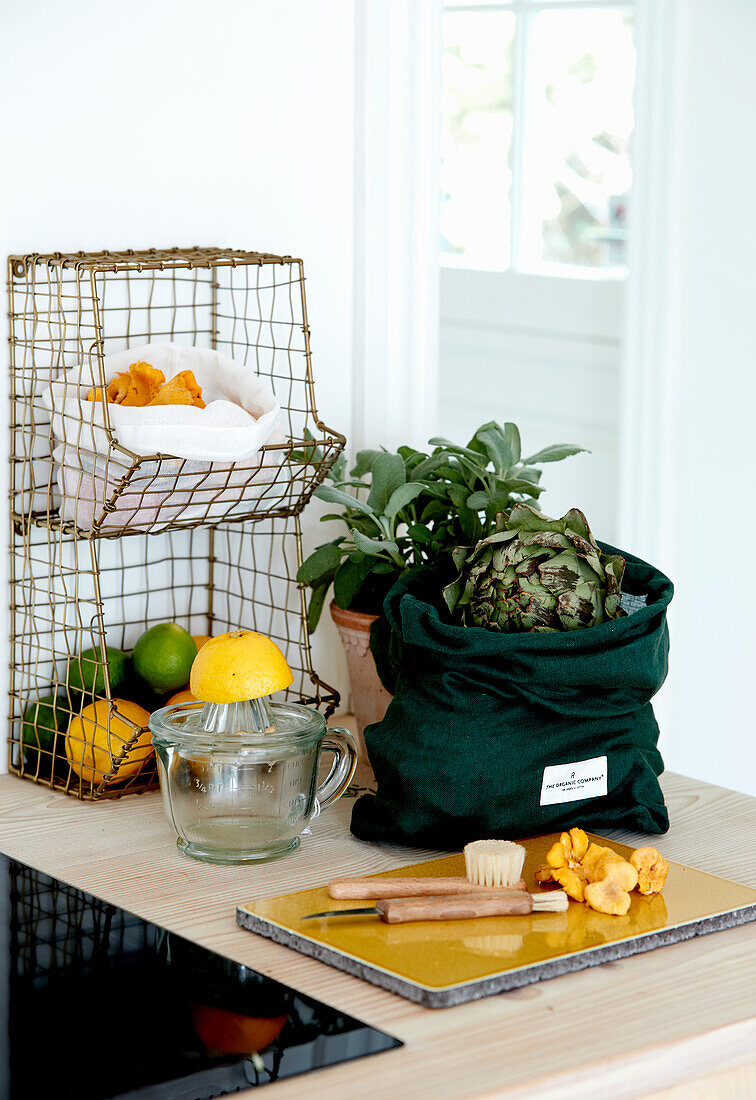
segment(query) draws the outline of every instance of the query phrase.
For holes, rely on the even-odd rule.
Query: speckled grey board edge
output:
[[[702,935],[734,927],[756,920],[756,903],[710,917],[562,957],[532,966],[444,989],[433,989],[406,980],[257,917],[241,907],[237,908],[237,924],[244,928],[426,1007],[444,1008],[519,988],[533,983],[687,940]]]

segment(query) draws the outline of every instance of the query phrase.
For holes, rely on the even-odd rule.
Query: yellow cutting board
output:
[[[369,906],[374,903],[331,899],[325,886],[240,905],[236,914],[240,925],[429,1007],[445,1007],[735,925],[756,919],[756,890],[678,863],[671,863],[663,894],[644,897],[633,891],[630,912],[624,917],[599,914],[585,905],[571,901],[567,912],[388,925],[371,915],[302,921],[308,913]],[[377,877],[465,875],[464,857],[460,854],[388,871]],[[551,834],[521,841],[527,852],[523,874],[533,893],[539,890],[532,875],[560,834]],[[593,835],[595,842],[608,845],[628,858],[632,848]]]

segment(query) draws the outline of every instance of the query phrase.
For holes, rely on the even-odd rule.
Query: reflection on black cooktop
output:
[[[18,1100],[39,1096],[85,1100],[207,1100],[398,1046],[401,1042],[294,990],[0,854],[0,1048],[0,1098]]]

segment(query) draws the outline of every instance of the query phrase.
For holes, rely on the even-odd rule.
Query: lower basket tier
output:
[[[295,674],[292,686],[280,696],[333,712],[339,693],[319,679],[312,667],[303,593],[295,580],[300,557],[300,526],[296,515],[259,522],[102,540],[68,538],[46,528],[33,528],[26,536],[14,533],[11,563],[12,616],[9,769],[16,774],[86,800],[118,797],[155,788],[157,779],[147,722],[150,712],[165,704],[177,689],[158,695],[134,673],[129,654],[142,633],[160,623],[176,623],[200,640],[238,628],[255,629],[275,640]]]

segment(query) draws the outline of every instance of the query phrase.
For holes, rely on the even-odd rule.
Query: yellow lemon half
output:
[[[110,705],[106,699],[100,699],[84,708],[81,715],[75,716],[69,725],[65,741],[66,757],[73,771],[92,785],[100,783],[136,732],[125,718],[129,719],[137,725],[147,727],[150,712],[130,701],[121,699],[112,700],[119,713],[110,713]],[[136,775],[153,754],[150,729],[144,729],[120,765],[112,782],[118,782]]]
[[[192,665],[189,690],[198,700],[217,703],[240,702],[272,694],[289,686],[293,681],[293,674],[278,646],[269,638],[255,631],[241,630],[214,637],[202,647]]]

